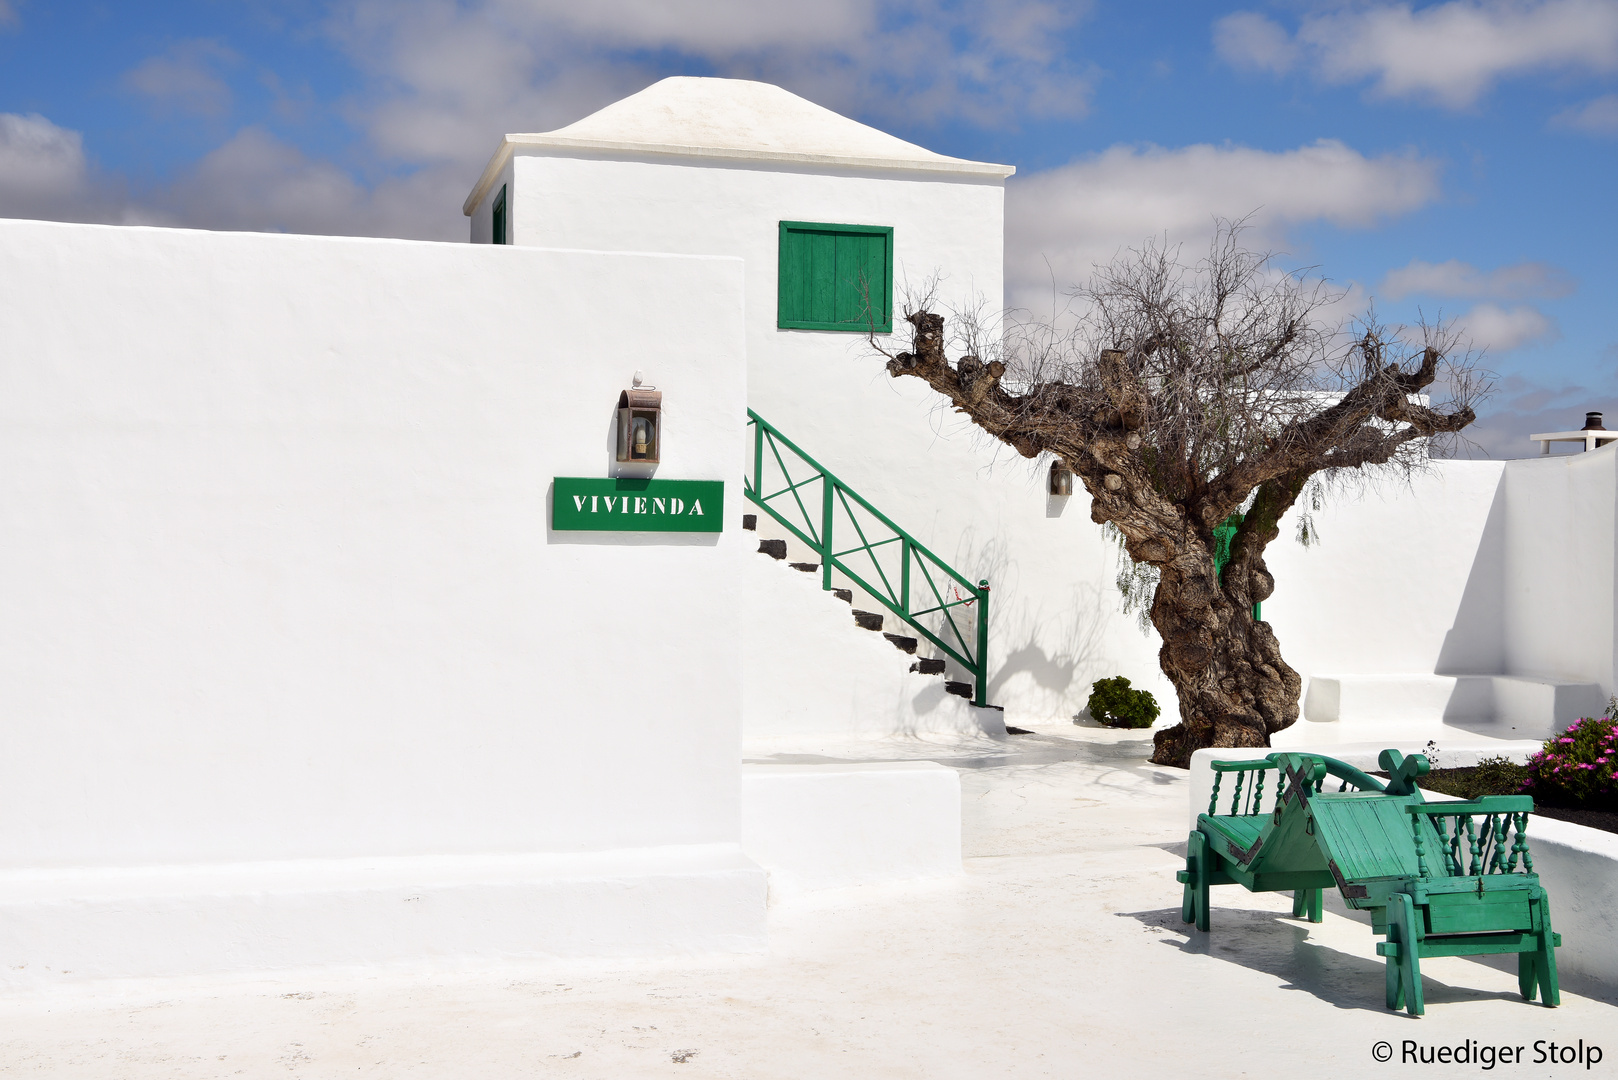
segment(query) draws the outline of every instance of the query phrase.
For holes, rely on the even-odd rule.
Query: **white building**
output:
[[[1004,185],[1011,169],[934,155],[763,84],[673,78],[550,135],[508,135],[468,200],[472,245],[0,221],[0,666],[0,969],[13,979],[413,960],[758,948],[763,941],[767,875],[811,885],[946,871],[959,856],[954,773],[940,768],[742,767],[744,732],[756,748],[941,731],[1004,737],[1000,711],[974,708],[911,657],[864,629],[809,575],[758,555],[742,481],[756,453],[750,408],[971,582],[991,582],[986,698],[1012,720],[1067,721],[1097,678],[1124,673],[1171,704],[1150,639],[1117,609],[1115,552],[1089,520],[1084,496],[1048,497],[1042,468],[987,445],[945,413],[919,381],[889,379],[865,339],[872,322],[894,322],[905,288],[940,274],[943,301],[1000,303]],[[1531,735],[1613,692],[1615,453],[1609,448],[1573,458],[1440,465],[1416,486],[1329,509],[1320,549],[1274,548],[1278,592],[1264,607],[1309,688],[1300,738],[1341,742],[1355,725],[1391,722],[1416,746],[1444,719]],[[554,527],[556,480],[648,476],[725,483],[719,532],[574,532]],[[617,462],[616,405],[638,370],[664,394],[657,467]],[[969,642],[981,607],[953,606]]]

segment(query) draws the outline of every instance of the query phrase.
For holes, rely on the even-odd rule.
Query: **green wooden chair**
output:
[[[1415,781],[1430,769],[1426,757],[1385,750],[1379,760],[1391,777],[1386,784],[1343,762],[1318,755],[1279,752],[1261,760],[1214,762],[1213,797],[1189,838],[1185,870],[1176,875],[1183,886],[1182,918],[1204,932],[1210,929],[1209,889],[1217,884],[1240,884],[1252,891],[1292,891],[1294,916],[1321,922],[1323,888],[1336,887],[1349,907],[1371,912],[1374,933],[1385,936],[1376,953],[1386,958],[1386,999],[1389,1009],[1406,1008],[1412,1016],[1424,1013],[1420,963],[1422,957],[1518,953],[1519,988],[1526,1001],[1538,995],[1547,1007],[1560,1004],[1554,951],[1562,939],[1552,930],[1548,898],[1534,871],[1525,833],[1533,804],[1529,796],[1492,796],[1465,802],[1427,803]],[[1233,777],[1226,814],[1219,813],[1221,779]],[[1275,773],[1271,809],[1263,811],[1265,779]],[[1329,791],[1327,777],[1340,781]]]

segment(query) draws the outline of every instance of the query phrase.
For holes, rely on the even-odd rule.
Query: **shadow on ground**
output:
[[[1162,943],[1190,954],[1199,954],[1257,971],[1284,981],[1281,989],[1303,991],[1337,1008],[1386,1013],[1384,964],[1310,940],[1310,924],[1274,912],[1233,908],[1217,909],[1211,932],[1203,933],[1182,922],[1179,907],[1146,911],[1117,913],[1119,917],[1137,920],[1149,932],[1162,933]],[[1520,1000],[1520,995],[1451,985],[1424,973],[1423,990],[1427,1006],[1493,999]]]

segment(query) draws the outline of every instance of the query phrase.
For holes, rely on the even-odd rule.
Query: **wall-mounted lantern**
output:
[[[1073,473],[1059,462],[1053,462],[1050,468],[1048,490],[1050,495],[1057,496],[1071,496],[1073,492]]]
[[[632,389],[621,392],[617,413],[617,461],[623,462],[658,463],[660,459],[661,439],[661,392],[652,387],[642,385],[641,375],[637,371]]]

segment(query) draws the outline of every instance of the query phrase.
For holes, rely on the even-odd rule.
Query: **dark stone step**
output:
[[[1035,734],[1029,730],[1007,725],[1005,729],[1008,735],[1022,735]]]
[[[882,614],[862,611],[855,609],[853,613],[855,624],[864,629],[874,631],[881,631],[883,624],[883,618]]]
[[[900,650],[909,654],[914,654],[918,646],[918,639],[886,632],[883,636]]]
[[[973,697],[974,688],[972,684],[966,682],[946,681],[945,688],[948,693],[969,699]]]
[[[787,552],[785,539],[768,539],[760,541],[759,552],[778,560],[785,559]]]
[[[853,596],[851,589],[845,589],[837,588],[832,590],[833,595],[838,599],[851,605]]]
[[[807,573],[813,573],[819,571],[820,567],[819,563],[796,562],[788,564],[792,569]]]
[[[744,514],[742,518],[742,526],[744,530],[751,531],[756,531],[757,523],[757,514]]]
[[[944,674],[946,669],[946,661],[941,658],[920,658],[909,667],[911,672],[927,675],[937,675]]]

